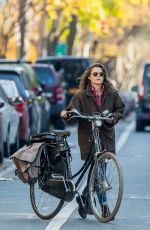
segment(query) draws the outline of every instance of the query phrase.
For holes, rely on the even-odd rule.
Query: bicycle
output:
[[[99,134],[99,128],[102,124],[102,121],[110,118],[114,114],[109,114],[108,111],[102,114],[96,113],[89,115],[83,114],[74,109],[67,113],[71,115],[69,119],[76,118],[85,119],[92,123],[92,130],[93,140],[89,152],[88,158],[79,170],[79,171],[69,177],[65,173],[62,177],[58,174],[53,173],[50,169],[50,164],[48,156],[50,155],[46,147],[46,142],[42,145],[39,151],[43,152],[44,155],[43,162],[41,162],[41,174],[34,184],[30,185],[30,193],[31,203],[33,208],[35,212],[40,218],[45,219],[50,219],[54,217],[61,209],[65,201],[69,202],[69,201],[73,200],[76,194],[79,194],[83,207],[84,205],[82,197],[79,193],[78,189],[80,185],[82,180],[89,169],[88,175],[87,186],[87,190],[89,202],[92,212],[98,221],[105,223],[112,220],[118,212],[121,203],[123,192],[123,176],[121,167],[115,155],[112,153],[105,151],[101,151],[101,148]],[[57,130],[53,130],[53,134],[60,138],[63,144],[62,146],[65,147],[65,159],[68,159],[65,163],[69,168],[70,162],[71,153],[70,148],[67,141],[67,137],[72,133],[68,131]],[[61,190],[61,194],[56,196],[55,191],[45,192],[41,186],[42,182],[44,187],[46,182],[48,187],[49,184],[49,190],[54,185],[64,186]],[[103,216],[102,204],[100,200],[103,196],[107,196],[107,200],[109,208],[109,212],[107,216]],[[93,143],[95,146],[96,151],[93,156],[90,153],[92,149]],[[64,155],[63,151],[58,154],[59,156]],[[77,177],[79,176],[76,182],[73,179]],[[40,192],[40,196],[37,197],[37,192]],[[48,182],[44,179],[48,176]]]

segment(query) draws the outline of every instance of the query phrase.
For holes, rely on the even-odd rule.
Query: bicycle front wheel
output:
[[[40,186],[39,188],[38,178],[36,182],[36,183],[31,185],[30,188],[30,198],[33,209],[38,216],[43,219],[48,219],[46,220],[53,218],[61,209],[64,203],[64,201],[57,198],[53,196],[52,196],[45,192],[41,190]]]
[[[89,195],[89,204],[95,217],[101,222],[105,223],[111,220],[113,220],[119,209],[121,203],[123,192],[123,176],[121,168],[117,159],[114,154],[113,154],[109,152],[105,152],[104,154],[98,156],[97,159],[91,167],[91,169],[89,175],[88,189]]]

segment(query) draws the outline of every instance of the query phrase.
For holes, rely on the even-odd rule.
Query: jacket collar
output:
[[[88,96],[93,96],[90,86],[90,84],[87,85],[86,94]],[[110,91],[105,83],[103,83],[104,85],[104,95],[106,95],[110,93]]]

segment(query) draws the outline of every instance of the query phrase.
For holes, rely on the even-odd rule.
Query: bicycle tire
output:
[[[30,198],[32,206],[32,207],[34,211],[37,215],[38,216],[42,219],[48,220],[52,218],[57,215],[63,206],[64,202],[64,201],[52,196],[49,194],[43,191],[39,188],[39,190],[41,194],[41,200],[44,195],[45,198],[45,202],[42,201],[43,205],[43,209],[39,208],[39,204],[40,200],[38,198],[36,201],[35,188],[36,190],[35,186],[37,185],[38,181],[38,179],[35,184],[30,185]],[[48,208],[48,214],[46,211]],[[46,200],[47,197],[48,200]]]
[[[43,157],[41,157],[41,174],[34,183],[30,185],[30,198],[32,207],[35,213],[42,219],[50,219],[57,215],[57,214],[61,209],[64,203],[64,200],[62,200],[51,195],[42,190],[40,186],[40,182],[42,178],[43,173],[46,171],[48,171],[47,164],[47,157],[48,155],[47,148],[45,148],[45,145],[42,145],[39,150],[39,154],[43,155]]]
[[[123,175],[121,167],[115,155],[109,152],[105,152],[105,153],[98,156],[97,159],[91,166],[88,179],[88,190],[89,204],[92,211],[97,220],[103,223],[106,223],[112,220],[113,220],[119,209],[121,202],[123,194]],[[109,173],[109,163],[113,165],[114,165],[114,169],[117,174],[117,178],[115,175],[116,182],[118,179],[118,184],[117,193],[115,190],[115,184],[112,185],[111,183],[113,179],[113,176],[111,170]],[[98,173],[95,172],[98,171],[102,164],[105,164],[105,182],[101,179],[98,178]],[[101,203],[100,202],[100,197],[105,196],[105,199],[107,199],[107,206],[105,206]],[[109,207],[105,216],[103,210],[102,211],[102,207]],[[111,176],[111,181],[109,177],[109,176]]]

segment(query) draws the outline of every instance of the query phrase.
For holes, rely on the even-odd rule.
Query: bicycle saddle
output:
[[[41,137],[49,135],[52,135],[52,133],[48,132],[40,132],[42,133],[34,134],[30,135],[30,137],[34,138]]]
[[[71,132],[70,131],[62,130],[53,130],[52,132],[57,135],[61,136],[62,137],[70,136],[71,134]]]
[[[42,142],[48,142],[46,143],[52,142],[56,142],[56,138],[54,133],[44,132],[43,133],[35,134],[30,135],[27,141],[26,145],[30,145],[31,143]]]

